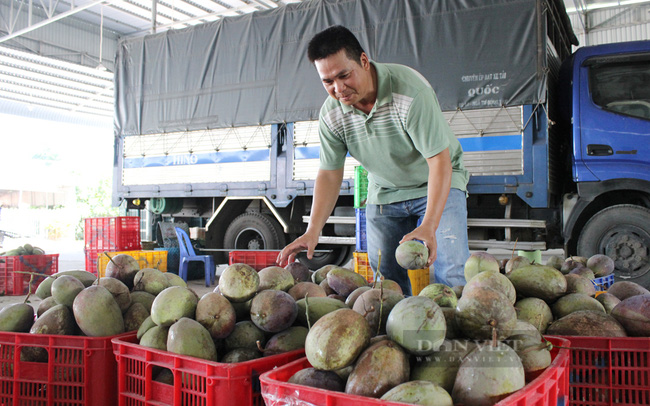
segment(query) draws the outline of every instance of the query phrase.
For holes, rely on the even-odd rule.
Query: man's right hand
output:
[[[286,266],[289,263],[294,262],[297,254],[302,251],[307,250],[307,258],[312,259],[315,247],[318,243],[318,235],[314,237],[306,233],[289,244],[280,252],[276,260],[277,264],[282,267]]]

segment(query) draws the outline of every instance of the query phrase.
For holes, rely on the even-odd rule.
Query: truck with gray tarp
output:
[[[496,248],[534,250],[564,247],[567,254],[591,255],[601,251],[617,259],[617,278],[650,279],[647,248],[650,241],[650,224],[619,228],[617,234],[588,223],[604,210],[622,205],[635,219],[647,217],[650,193],[647,159],[639,164],[639,154],[608,154],[607,146],[618,152],[618,145],[580,140],[579,114],[584,114],[582,92],[589,94],[589,78],[582,78],[571,49],[578,44],[561,0],[312,0],[138,38],[122,40],[116,58],[116,90],[114,204],[127,200],[128,207],[147,207],[159,217],[206,227],[206,245],[211,248],[278,249],[306,230],[318,163],[319,143],[317,127],[318,112],[327,95],[306,55],[307,42],[318,32],[337,23],[354,31],[372,60],[405,64],[421,72],[432,85],[448,122],[465,150],[465,165],[471,174],[468,200],[470,249]],[[318,254],[309,267],[346,261],[354,249],[354,157],[349,156],[336,208],[322,233]],[[618,115],[638,126],[629,140],[648,146],[648,117],[631,116],[628,109],[644,103],[621,99],[588,114],[603,115],[590,121],[592,126]],[[599,178],[584,160],[610,158],[617,168],[616,158],[634,158],[637,170],[612,172]],[[634,52],[643,67],[643,42]],[[595,242],[585,242],[584,229]],[[631,249],[634,261],[623,258]],[[586,66],[601,66],[606,60]]]

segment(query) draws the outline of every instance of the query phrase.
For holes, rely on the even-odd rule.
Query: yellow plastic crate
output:
[[[354,271],[364,277],[370,283],[374,281],[374,274],[370,266],[367,252],[362,252],[357,251],[353,252],[354,262]]]
[[[429,268],[423,268],[425,269],[408,270],[408,275],[411,283],[412,293],[413,296],[418,295],[423,288],[429,285]]]
[[[108,266],[109,259],[107,255],[111,258],[119,254],[125,254],[134,258],[140,264],[140,269],[147,268],[155,268],[162,272],[167,272],[167,251],[122,251],[118,252],[103,252],[98,255],[97,268],[99,277],[104,277],[107,264]]]
[[[374,274],[370,266],[367,252],[361,252],[357,251],[353,253],[354,261],[354,271],[366,278],[366,280],[370,283],[374,281]],[[421,290],[429,284],[429,268],[424,269],[408,270],[408,275],[411,282],[412,291],[412,295],[418,295]]]

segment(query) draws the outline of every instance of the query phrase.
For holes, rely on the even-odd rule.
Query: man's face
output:
[[[359,62],[349,59],[343,48],[337,53],[322,59],[316,60],[314,63],[323,85],[330,96],[349,106],[351,106],[365,100],[372,87],[372,76],[370,72],[370,64],[367,55],[363,52]]]

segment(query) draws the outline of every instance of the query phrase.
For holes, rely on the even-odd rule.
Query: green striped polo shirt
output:
[[[368,115],[329,96],[322,106],[319,119],[320,151],[320,167],[328,171],[343,167],[347,152],[359,161],[368,172],[368,204],[388,204],[427,196],[428,166],[425,159],[434,156],[448,148],[453,169],[451,187],[465,191],[469,176],[463,165],[462,148],[443,116],[434,90],[424,77],[413,69],[402,65],[371,62],[377,70],[377,101]]]

